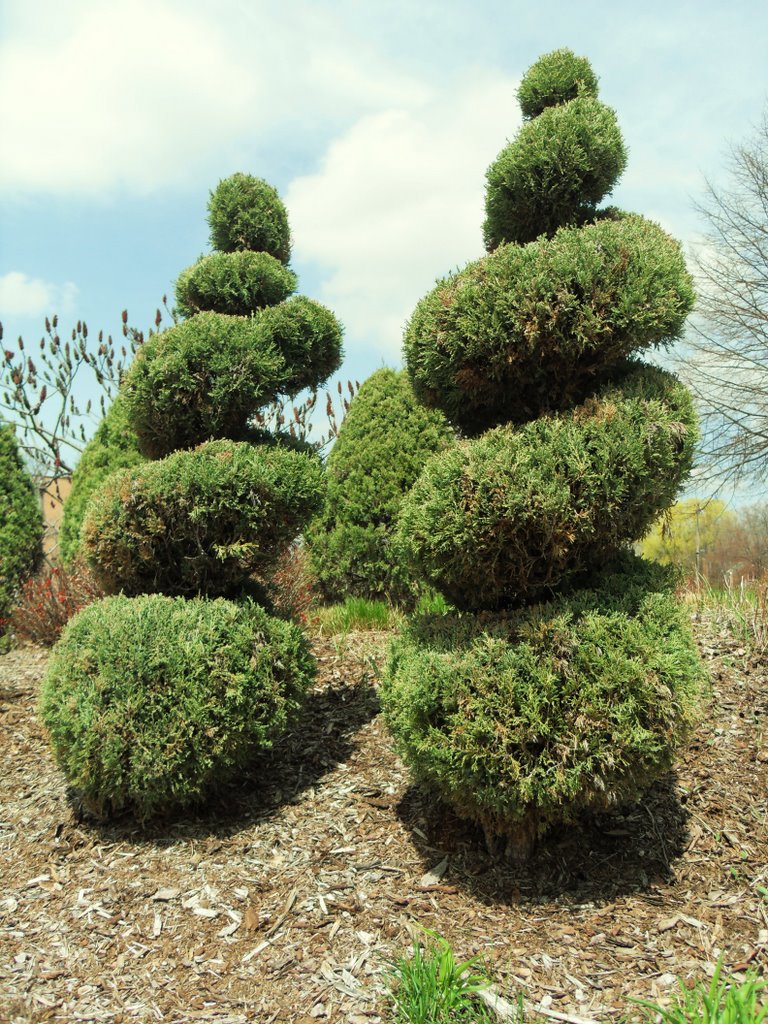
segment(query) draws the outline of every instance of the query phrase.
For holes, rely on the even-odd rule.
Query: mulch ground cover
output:
[[[491,858],[478,832],[412,786],[378,714],[377,683],[389,636],[375,633],[316,640],[321,673],[302,720],[274,751],[202,810],[140,829],[130,817],[103,824],[84,816],[54,762],[34,710],[47,655],[43,649],[25,648],[0,657],[0,1020],[16,1024],[47,1021],[208,1021],[226,1024],[317,1021],[374,1024],[387,1019],[386,980],[389,959],[409,949],[419,925],[446,936],[461,959],[481,952],[502,994],[511,1000],[522,988],[530,1005],[568,1016],[607,1021],[628,1010],[628,997],[668,1000],[678,987],[712,975],[719,957],[737,974],[768,960],[768,663],[750,657],[728,633],[704,622],[697,626],[713,687],[701,726],[669,775],[640,804],[551,833],[525,868]]]

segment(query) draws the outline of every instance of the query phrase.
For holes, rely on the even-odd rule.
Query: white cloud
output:
[[[62,285],[56,285],[37,278],[32,278],[21,272],[13,271],[0,276],[0,320],[5,316],[42,316],[55,312],[68,313],[73,309],[77,293],[77,286],[70,281]]]
[[[360,338],[390,358],[400,352],[403,327],[415,304],[438,277],[482,254],[484,171],[521,123],[516,98],[517,81],[505,76],[479,76],[455,86],[454,90],[364,117],[330,146],[317,173],[294,180],[285,195],[294,239],[294,258],[319,264],[323,278],[322,297],[345,323],[348,337]]]
[[[334,17],[313,10],[309,1],[277,6],[220,0],[216,3],[173,0],[73,0],[62,6],[43,0],[31,4],[9,3],[14,17],[0,47],[0,122],[3,139],[0,186],[24,192],[90,192],[122,186],[140,192],[187,180],[197,167],[219,160],[238,160],[242,152],[296,126],[297,109],[305,124],[367,109],[419,92],[418,84],[384,63],[366,44],[354,46]]]

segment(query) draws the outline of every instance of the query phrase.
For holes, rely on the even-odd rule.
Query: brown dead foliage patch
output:
[[[53,761],[35,714],[35,694],[48,657],[40,648],[17,650],[0,659],[0,1021],[82,1021],[340,1022],[370,1024],[387,1019],[383,977],[387,960],[409,948],[414,924],[436,929],[450,940],[460,958],[482,952],[507,999],[523,987],[532,1003],[587,1018],[608,1019],[627,1009],[627,996],[665,1000],[677,985],[710,975],[720,954],[734,971],[765,964],[768,945],[768,742],[768,666],[750,659],[728,635],[700,626],[702,650],[712,668],[712,694],[703,723],[672,774],[639,804],[552,834],[525,870],[491,860],[477,832],[413,788],[377,712],[377,674],[386,650],[386,633],[316,640],[321,673],[301,722],[276,750],[199,812],[140,829],[129,817],[106,825],[83,818]]]

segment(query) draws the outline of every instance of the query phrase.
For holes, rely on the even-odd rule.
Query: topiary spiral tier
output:
[[[443,593],[458,611],[413,623],[393,648],[383,693],[386,717],[416,778],[483,827],[491,845],[504,836],[510,854],[527,856],[539,832],[552,823],[571,821],[580,808],[602,809],[634,797],[669,768],[675,747],[688,732],[703,675],[670,578],[625,553],[673,501],[690,471],[697,432],[691,396],[674,376],[639,360],[636,354],[677,339],[695,298],[678,243],[650,221],[612,208],[598,209],[625,166],[625,151],[614,113],[597,99],[597,80],[587,60],[561,49],[542,58],[525,75],[518,91],[525,123],[487,172],[485,235],[488,255],[442,281],[417,305],[405,332],[405,357],[416,394],[461,429],[466,440],[430,459],[400,509],[399,543],[422,578]]]
[[[86,559],[110,597],[73,619],[56,648],[44,686],[41,710],[60,763],[89,806],[98,813],[130,809],[142,818],[199,800],[275,739],[294,713],[313,674],[313,663],[301,630],[254,605],[251,598],[283,552],[323,504],[324,476],[318,457],[309,448],[252,426],[257,412],[275,398],[322,384],[341,362],[341,328],[332,312],[310,299],[291,295],[297,280],[288,267],[290,240],[286,210],[274,189],[262,180],[239,174],[220,183],[208,203],[211,240],[218,250],[182,273],[177,281],[177,305],[188,318],[144,343],[121,388],[113,427],[125,423],[131,449],[120,470],[88,486],[94,493],[76,525]]]

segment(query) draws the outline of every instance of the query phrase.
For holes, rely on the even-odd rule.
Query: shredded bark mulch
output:
[[[377,683],[389,636],[375,633],[316,639],[321,675],[301,721],[278,747],[201,811],[141,828],[129,817],[103,825],[84,816],[52,758],[34,708],[48,653],[33,647],[0,656],[0,1018],[14,1024],[49,1021],[167,1022],[208,1021],[226,1024],[317,1021],[374,1024],[387,1019],[386,976],[389,961],[409,949],[418,926],[433,929],[448,939],[461,959],[482,953],[502,995],[511,1000],[522,989],[533,1008],[602,1021],[628,1011],[628,997],[668,1001],[678,988],[713,975],[719,956],[736,973],[768,963],[768,663],[754,658],[715,625],[699,624],[700,645],[712,671],[712,693],[701,725],[672,772],[639,804],[550,834],[526,868],[490,858],[479,832],[412,787],[378,713]]]

